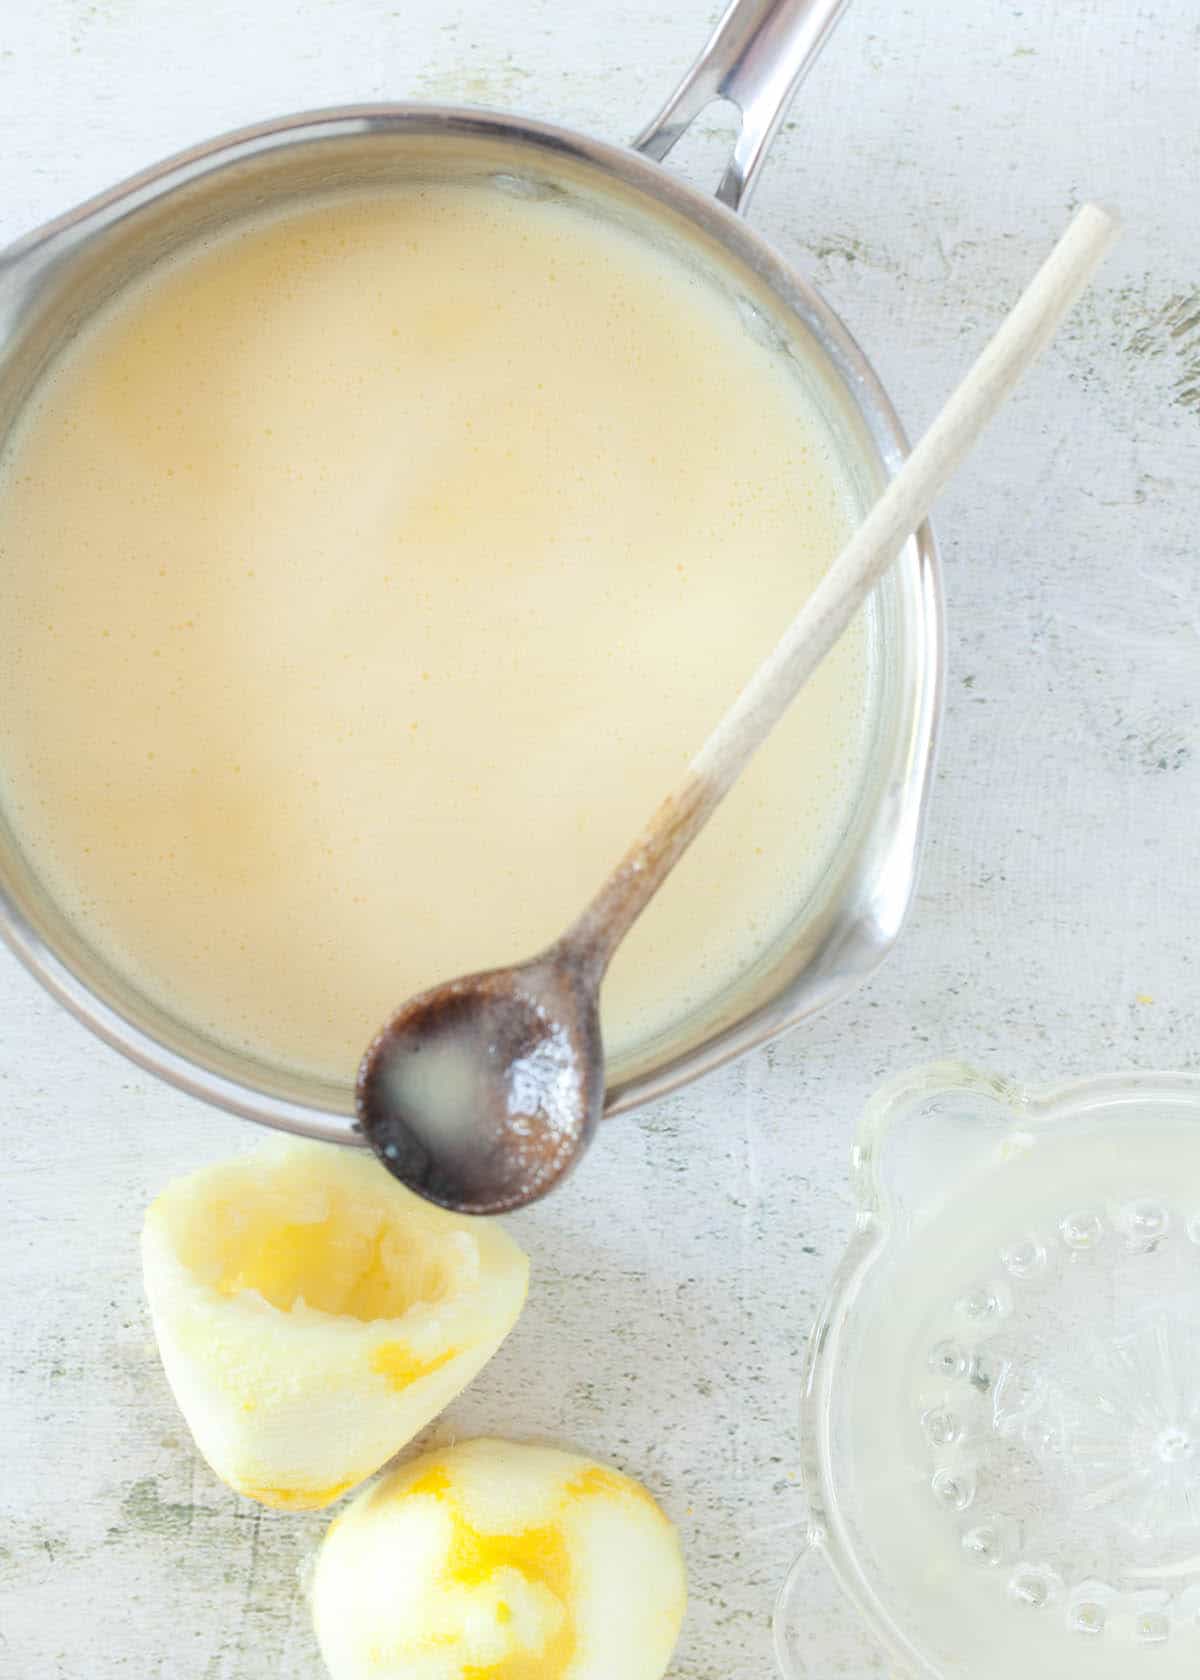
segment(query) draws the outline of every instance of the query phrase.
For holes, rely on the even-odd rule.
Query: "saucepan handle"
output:
[[[744,211],[770,145],[799,86],[844,12],[850,0],[732,0],[708,43],[655,120],[634,141],[635,148],[658,162],[664,159],[700,112],[715,99],[727,99],[740,113],[740,122],[732,154],[715,196],[735,211]]]

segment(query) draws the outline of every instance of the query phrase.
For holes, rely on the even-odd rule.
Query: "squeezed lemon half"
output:
[[[312,1588],[316,1634],[333,1680],[662,1680],[678,1635],[687,1599],[684,1566],[676,1532],[644,1487],[621,1473],[558,1450],[483,1439],[422,1456],[362,1493],[330,1527],[318,1557]]]
[[[325,1144],[274,1139],[251,1154],[206,1168],[171,1184],[148,1210],[141,1238],[145,1284],[164,1369],[198,1447],[217,1475],[242,1494],[273,1506],[298,1510],[326,1505],[372,1474],[462,1391],[497,1349],[520,1314],[528,1284],[528,1258],[494,1221],[465,1221],[429,1205],[389,1178],[372,1157]]]

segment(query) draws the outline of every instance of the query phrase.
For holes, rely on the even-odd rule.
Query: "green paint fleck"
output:
[[[156,1481],[152,1478],[143,1478],[132,1485],[122,1502],[122,1515],[127,1526],[144,1533],[166,1537],[175,1537],[188,1532],[197,1514],[207,1514],[204,1510],[191,1504],[165,1501],[161,1498]]]

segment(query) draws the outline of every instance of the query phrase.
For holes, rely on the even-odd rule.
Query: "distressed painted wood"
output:
[[[1029,378],[944,502],[940,520],[950,617],[949,707],[923,887],[902,947],[870,987],[790,1040],[610,1130],[569,1189],[513,1223],[535,1257],[534,1295],[519,1330],[444,1428],[548,1436],[615,1461],[652,1484],[684,1529],[694,1597],[673,1680],[767,1680],[770,1604],[803,1525],[795,1416],[803,1334],[848,1232],[845,1153],[864,1095],[883,1074],[948,1053],[1030,1077],[1198,1062],[1200,727],[1200,28],[1193,0],[1061,0],[1056,4],[857,0],[781,136],[754,205],[754,221],[817,280],[874,357],[913,431],[922,426],[1082,197],[1110,198],[1125,213],[1126,237],[1055,348]],[[0,1181],[7,1215],[0,1225],[0,1677],[27,1680],[318,1680],[300,1581],[324,1521],[259,1511],[227,1493],[196,1460],[157,1368],[141,1296],[135,1240],[143,1204],[168,1177],[247,1142],[244,1128],[155,1085],[67,1022],[12,960],[0,958]],[[354,98],[450,98],[524,109],[622,139],[651,112],[716,15],[713,0],[644,9],[627,0],[335,0],[12,0],[0,10],[0,241],[171,148],[268,113]],[[719,136],[691,140],[686,165],[699,181],[716,180]]]

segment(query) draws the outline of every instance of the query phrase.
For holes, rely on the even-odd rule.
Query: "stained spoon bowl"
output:
[[[537,1200],[558,1184],[584,1152],[604,1108],[604,1063],[595,994],[566,966],[548,956],[520,966],[463,977],[420,994],[397,1011],[366,1049],[355,1090],[361,1130],[387,1169],[428,1200],[459,1213],[494,1215]]]

